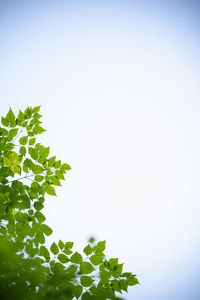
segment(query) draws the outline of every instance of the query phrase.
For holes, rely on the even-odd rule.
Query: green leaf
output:
[[[73,253],[70,249],[63,249],[62,252],[63,252],[67,255],[69,255]]]
[[[35,217],[36,217],[38,221],[42,223],[43,222],[47,219],[45,217],[41,212],[37,211],[35,213]]]
[[[11,129],[9,132],[9,136],[12,138],[16,136],[18,132],[18,129]]]
[[[30,169],[30,170],[33,169],[34,165],[35,166],[31,160],[29,159],[25,159],[24,162],[24,166]]]
[[[41,105],[39,106],[37,106],[32,109],[33,112],[36,113],[40,111],[40,109]]]
[[[4,165],[7,167],[11,167],[12,162],[6,157],[3,157]]]
[[[50,251],[55,255],[57,255],[59,253],[59,249],[55,242],[54,241],[50,248]]]
[[[60,168],[61,166],[61,160],[57,161],[55,163],[55,168]]]
[[[29,119],[31,118],[32,113],[30,108],[28,106],[24,112],[26,118]]]
[[[11,168],[12,172],[15,173],[21,174],[21,167],[18,165],[12,165]]]
[[[36,126],[35,126],[33,130],[35,132],[33,133],[40,134],[41,134],[46,131],[45,129],[38,125]]]
[[[95,250],[105,251],[103,250],[105,250],[106,242],[107,241],[99,241],[96,246]]]
[[[94,243],[95,242],[95,238],[94,237],[90,237],[89,239],[89,243]]]
[[[39,201],[35,202],[34,205],[35,209],[39,211],[39,210],[43,209],[44,205]]]
[[[40,157],[45,158],[47,158],[49,154],[50,148],[51,147],[46,147],[48,148],[45,148],[41,151],[40,156]]]
[[[45,246],[40,246],[40,256],[42,256],[48,260],[50,258],[50,254],[48,250]]]
[[[69,164],[65,163],[64,163],[61,168],[62,168],[68,171],[71,170],[71,166]]]
[[[90,287],[94,281],[93,279],[88,276],[81,276],[80,281],[83,287]]]
[[[117,278],[121,276],[123,267],[123,264],[117,264],[119,265],[115,265],[113,268],[112,274],[114,278]]]
[[[61,186],[61,184],[59,180],[56,176],[51,176],[51,183],[56,186]]]
[[[21,155],[25,155],[26,153],[26,149],[23,145],[22,147],[20,147],[19,151]]]
[[[43,172],[45,170],[39,165],[34,165],[33,169],[32,170],[34,174],[39,174]]]
[[[35,144],[36,138],[31,138],[29,141],[29,145],[31,146]]]
[[[46,193],[49,195],[57,196],[56,195],[56,193],[54,188],[50,185],[46,183],[45,188]]]
[[[19,139],[19,143],[22,145],[26,145],[28,141],[28,136],[24,136]]]
[[[100,272],[101,283],[103,284],[107,284],[109,281],[109,279],[111,276],[110,272],[109,272],[105,270],[104,270]]]
[[[19,112],[17,119],[17,124],[20,125],[21,125],[21,124],[25,119],[25,117],[22,111],[20,109]]]
[[[3,126],[8,127],[9,126],[9,122],[6,118],[2,117],[1,118],[1,122]]]
[[[112,270],[113,266],[118,265],[118,258],[113,258],[109,259],[109,261],[110,267]]]
[[[45,238],[42,232],[37,232],[36,235],[35,239],[39,241],[38,242],[41,244],[44,244],[45,242]]]
[[[97,255],[92,255],[90,258],[90,260],[93,265],[97,265],[101,264],[103,260],[103,256]]]
[[[126,281],[129,286],[133,286],[134,285],[139,284],[139,282],[135,276],[136,275],[130,275],[127,279]]]
[[[83,290],[82,286],[78,285],[77,286],[73,286],[73,292],[74,296],[78,299],[81,295]]]
[[[81,274],[89,274],[95,270],[92,265],[88,262],[82,262],[80,265],[80,270]]]
[[[35,181],[39,182],[43,181],[44,177],[45,176],[37,175],[35,177]]]
[[[121,289],[119,285],[119,283],[117,279],[115,279],[111,281],[112,287],[114,290],[120,293],[121,293]]]
[[[131,275],[131,272],[124,272],[123,275],[122,273],[120,277],[127,277]]]
[[[64,248],[64,243],[60,240],[59,239],[58,245],[61,250]]]
[[[66,242],[65,245],[65,249],[69,249],[73,248],[74,242]]]
[[[31,156],[32,159],[37,160],[38,158],[38,151],[35,149],[31,147],[29,147],[28,151],[30,156]]]
[[[82,295],[81,300],[93,300],[94,298],[89,292],[84,292]],[[95,298],[95,299],[96,299],[97,298]],[[104,299],[105,299],[105,298],[104,297]]]
[[[91,254],[92,252],[92,247],[89,245],[87,245],[83,250],[83,251],[87,256]]]
[[[64,264],[65,263],[69,262],[69,258],[65,255],[63,254],[59,254],[58,256],[58,260],[62,263]]]
[[[6,120],[10,123],[16,122],[15,121],[15,116],[11,108],[10,109],[6,116]]]
[[[48,161],[48,167],[53,167],[55,163],[56,159],[56,156],[51,157]]]
[[[127,292],[128,285],[126,281],[127,280],[121,279],[119,281],[119,285],[121,289]]]
[[[71,256],[70,261],[73,263],[80,264],[82,262],[82,258],[81,254],[80,254],[77,252],[76,252]]]
[[[44,224],[42,224],[41,227],[42,232],[47,236],[50,236],[51,235],[53,231],[48,225]]]

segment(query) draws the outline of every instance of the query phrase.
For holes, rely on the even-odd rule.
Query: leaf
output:
[[[33,130],[35,132],[33,133],[40,134],[41,134],[46,131],[45,129],[38,125],[36,126],[35,126]]]
[[[35,177],[35,181],[39,182],[43,181],[44,177],[45,176],[37,175]]]
[[[90,258],[90,260],[93,265],[97,265],[101,264],[103,260],[103,256],[97,255],[92,255]]]
[[[51,147],[46,147],[48,148],[44,148],[42,152],[41,150],[40,157],[45,158],[47,158],[49,154],[50,148]]]
[[[41,212],[37,211],[35,213],[35,217],[36,217],[38,221],[42,223],[43,222],[47,219],[45,217]]]
[[[105,250],[106,242],[107,241],[99,241],[96,246],[95,250],[105,251],[103,250]]]
[[[18,165],[12,165],[11,168],[12,172],[15,173],[21,174],[21,167]]]
[[[55,168],[60,168],[61,166],[61,160],[57,161],[55,163]]]
[[[61,168],[62,168],[68,171],[71,170],[71,166],[69,164],[65,163],[64,163]]]
[[[94,237],[90,237],[89,239],[89,243],[94,243],[95,242],[95,238]]]
[[[121,289],[119,285],[119,283],[117,279],[115,279],[111,281],[112,287],[114,290],[120,293],[121,293]]]
[[[123,267],[123,264],[117,264],[119,265],[115,265],[113,268],[113,270],[112,274],[114,278],[117,278],[121,276]]]
[[[118,258],[112,258],[110,259],[109,260],[110,268],[112,269],[114,265],[118,265]]]
[[[67,255],[69,255],[73,253],[70,249],[63,249],[62,252],[63,252]]]
[[[88,276],[81,276],[80,281],[83,287],[90,287],[94,281],[93,279]]]
[[[77,286],[73,286],[73,292],[74,296],[78,299],[81,295],[83,290],[82,286],[78,285]]]
[[[39,106],[37,106],[32,109],[33,112],[36,113],[40,111],[40,109],[41,105]]]
[[[28,106],[24,112],[26,118],[29,119],[31,118],[32,113],[30,108]]]
[[[73,263],[80,264],[82,262],[82,258],[81,254],[80,254],[77,252],[76,252],[71,256],[70,261]]]
[[[47,236],[50,236],[51,235],[53,231],[48,225],[44,224],[42,224],[41,227],[42,232]]]
[[[23,164],[25,164],[23,165],[31,170],[34,166],[35,166],[31,160],[29,159],[25,159]],[[25,170],[25,172],[26,172],[26,171]]]
[[[25,119],[25,117],[22,111],[20,109],[18,115],[17,120],[17,124],[20,125],[21,125],[21,124]]]
[[[6,118],[2,117],[1,118],[1,122],[3,126],[8,127],[9,126],[9,122]]]
[[[6,167],[10,167],[12,163],[7,157],[3,157],[4,164]]]
[[[82,262],[80,265],[80,272],[83,274],[89,274],[95,270],[92,265],[88,262]]]
[[[87,256],[91,254],[92,253],[92,249],[90,245],[87,245],[83,250],[83,251]]]
[[[52,176],[50,177],[51,179],[51,183],[56,186],[61,186],[61,184],[59,180],[56,176]]]
[[[74,242],[66,242],[65,245],[65,249],[69,249],[73,248]]]
[[[50,185],[46,183],[45,188],[46,193],[49,195],[57,196],[56,195],[56,193],[54,188]]]
[[[127,279],[126,281],[129,286],[133,286],[134,285],[139,284],[139,282],[135,276],[136,275],[130,275]]]
[[[15,122],[15,116],[11,108],[10,109],[6,116],[6,120],[10,123]]]
[[[26,145],[28,141],[28,136],[24,136],[19,139],[19,143],[22,145]]]
[[[64,243],[60,240],[59,239],[58,245],[61,250],[64,248]]]
[[[100,272],[101,283],[104,284],[106,284],[110,281],[108,280],[111,276],[110,272],[109,272],[105,270],[104,270]]]
[[[31,147],[29,147],[28,151],[30,156],[31,156],[32,159],[37,160],[38,158],[38,151],[35,151],[37,150]]]
[[[50,251],[55,255],[57,255],[59,253],[59,249],[55,242],[54,241],[50,248]]]
[[[43,172],[45,170],[39,165],[34,165],[33,169],[32,170],[34,174],[39,174]]]
[[[20,147],[19,151],[21,155],[25,155],[26,153],[26,149],[23,145],[22,147]]]
[[[18,129],[11,129],[9,132],[9,136],[12,138],[16,136],[18,132]]]
[[[69,258],[65,255],[63,254],[59,254],[58,256],[58,260],[62,263],[66,263],[69,262]]]
[[[43,209],[44,205],[39,201],[35,202],[34,205],[35,209],[39,211],[39,210]]]
[[[128,285],[126,281],[127,280],[121,279],[119,281],[119,285],[121,289],[127,292],[127,289]]]
[[[51,157],[48,161],[48,167],[53,167],[56,160],[56,156]]]
[[[50,257],[50,254],[48,250],[45,246],[40,246],[40,256],[42,256],[47,259],[51,258]]]
[[[36,138],[31,138],[29,141],[29,145],[31,146],[35,144]]]

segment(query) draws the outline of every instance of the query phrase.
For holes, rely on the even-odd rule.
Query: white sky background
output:
[[[200,220],[199,184],[200,180],[200,123],[199,119],[200,103],[199,19],[199,6],[192,1],[163,4],[151,1],[139,2],[120,1],[103,3],[57,1],[12,2],[2,1],[0,5],[0,92],[1,114],[6,114],[10,106],[15,112],[28,106],[42,105],[43,122],[47,131],[40,139],[46,146],[51,145],[51,153],[71,165],[72,170],[62,188],[57,189],[58,198],[48,198],[45,210],[48,224],[54,229],[53,240],[75,241],[77,249],[82,249],[89,235],[95,235],[98,240],[107,240],[107,252],[110,257],[119,257],[125,264],[125,269],[136,273],[141,283],[138,287],[130,288],[127,299],[144,300],[196,300],[200,298],[199,277],[200,258],[199,254],[200,246],[199,228]]]

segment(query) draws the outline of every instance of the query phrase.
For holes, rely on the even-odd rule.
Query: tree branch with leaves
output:
[[[106,241],[95,242],[94,238],[90,238],[82,253],[73,250],[73,242],[64,242],[59,239],[58,243],[53,242],[49,250],[45,243],[46,237],[52,235],[52,229],[45,222],[46,218],[42,212],[44,206],[46,194],[56,196],[55,186],[61,186],[61,182],[65,180],[65,175],[71,168],[69,164],[63,163],[54,156],[50,156],[50,149],[37,142],[37,136],[45,131],[41,125],[40,105],[32,108],[28,106],[24,112],[20,110],[16,118],[11,108],[6,116],[1,118],[0,137],[0,255],[0,299],[84,299],[121,299],[120,294],[127,291],[128,287],[139,283],[135,275],[130,272],[123,272],[123,264],[118,262],[118,258],[107,259],[104,253],[106,245]]]

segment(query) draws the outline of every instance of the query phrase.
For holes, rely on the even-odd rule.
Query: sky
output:
[[[129,289],[126,300],[200,300],[200,237],[199,233],[200,217],[200,172],[200,121],[199,117],[200,107],[200,61],[199,57],[200,43],[200,5],[199,1],[68,1],[31,1],[4,1],[0,0],[0,99],[1,115],[5,115],[10,107],[16,112],[29,106],[42,105],[41,110],[44,126],[47,130],[40,138],[43,144],[51,146],[51,153],[71,165],[72,169],[67,176],[66,182],[57,191],[58,198],[47,197],[45,211],[48,224],[55,230],[49,243],[54,240],[74,241],[77,249],[82,249],[91,234],[98,240],[107,240],[107,257],[119,257],[126,271],[131,271],[137,275],[141,285]]]

